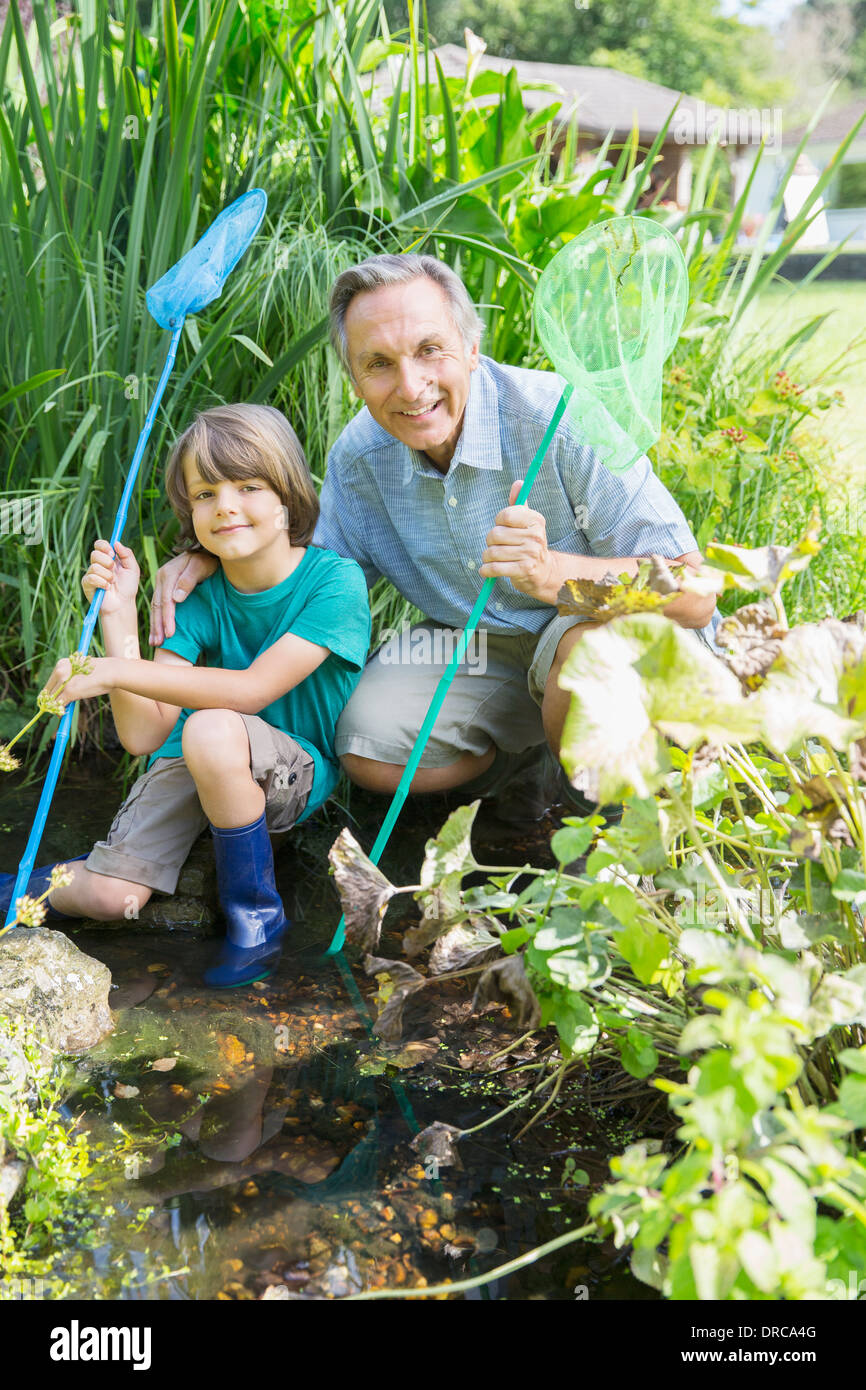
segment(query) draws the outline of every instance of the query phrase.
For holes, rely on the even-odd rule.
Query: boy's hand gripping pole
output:
[[[223,283],[246,249],[261,224],[267,204],[267,195],[258,188],[241,196],[221,212],[197,243],[146,293],[147,308],[160,327],[171,330],[172,335],[162,372],[132,459],[110,539],[112,550],[122,534],[139,468],[174,361],[186,317],[202,309],[221,294]],[[15,921],[17,899],[23,895],[31,874],[69,738],[75,703],[67,704],[56,733],[53,751],[31,831],[17,874],[3,931]],[[97,588],[86,616],[77,650],[86,655],[106,590]]]

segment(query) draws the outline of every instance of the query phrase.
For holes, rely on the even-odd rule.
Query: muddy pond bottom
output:
[[[591,1107],[575,1088],[553,1116],[516,1143],[513,1136],[531,1112],[524,1110],[460,1143],[458,1164],[444,1166],[412,1149],[414,1135],[436,1120],[468,1130],[512,1101],[519,1078],[485,1068],[487,1056],[503,1050],[510,1069],[534,1058],[499,1005],[481,1017],[472,1015],[470,985],[458,979],[424,990],[397,1054],[372,1035],[376,987],[352,952],[332,960],[321,955],[339,920],[339,902],[327,872],[327,851],[342,823],[333,816],[311,823],[278,853],[277,881],[294,923],[278,969],[270,979],[232,991],[207,991],[200,978],[217,942],[125,923],[109,930],[68,929],[77,945],[111,969],[115,1033],[77,1061],[63,1113],[100,1158],[85,1196],[89,1217],[57,1264],[56,1275],[69,1280],[69,1298],[206,1300],[337,1299],[370,1290],[412,1289],[472,1279],[584,1223],[586,1196],[568,1184],[567,1156],[596,1183],[608,1176],[607,1156],[628,1141],[627,1116]],[[452,1296],[473,1299],[642,1299],[656,1296],[631,1276],[625,1258],[609,1245],[579,1241],[507,1277]],[[405,808],[397,845],[383,857],[382,869],[396,882],[414,882],[426,839],[437,833],[449,809],[442,798],[426,798]],[[484,862],[548,864],[551,825],[542,820],[522,833],[481,816],[475,854]],[[81,808],[95,802],[80,795],[89,774],[79,767],[58,808],[61,829],[49,853],[80,853],[103,832]],[[399,960],[401,933],[413,919],[411,898],[393,902],[379,953]],[[353,798],[354,833],[369,848],[385,805],[379,798]],[[0,803],[10,841],[24,843],[31,789],[22,789],[12,808],[8,794]]]

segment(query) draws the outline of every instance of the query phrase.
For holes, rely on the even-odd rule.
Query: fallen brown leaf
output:
[[[151,1064],[151,1070],[162,1072],[168,1072],[176,1066],[178,1058],[174,1057],[166,1057],[154,1060]]]

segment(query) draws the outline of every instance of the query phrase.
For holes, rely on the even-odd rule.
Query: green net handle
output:
[[[455,674],[488,601],[496,582],[495,576],[485,580],[450,662],[440,678],[432,700],[391,803],[369,855],[374,864],[378,863],[406,799],[415,773]],[[529,468],[524,482],[514,505],[522,505],[526,500],[554,434],[559,425],[574,389],[569,383],[564,389]],[[325,955],[334,955],[341,951],[345,937],[345,916],[343,915]]]

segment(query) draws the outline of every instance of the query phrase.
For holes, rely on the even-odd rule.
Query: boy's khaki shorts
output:
[[[163,757],[137,780],[115,818],[106,839],[96,844],[84,864],[94,872],[144,885],[168,895],[174,893],[181,869],[194,842],[208,824],[197,794],[195,782],[182,757]],[[266,826],[272,835],[280,835],[292,827],[305,808],[313,784],[314,760],[297,742],[256,715],[242,714],[250,744],[250,767],[253,778],[266,793]]]
[[[546,741],[540,712],[545,688],[561,637],[584,618],[556,616],[537,633],[509,635],[477,630],[455,675],[418,766],[430,768],[448,766],[462,753],[485,754],[492,743],[504,752],[517,754]],[[340,717],[335,740],[336,751],[405,767],[439,680],[453,654],[459,633],[428,620],[396,634],[369,659],[360,681]],[[694,640],[708,646],[701,630],[689,630]]]

